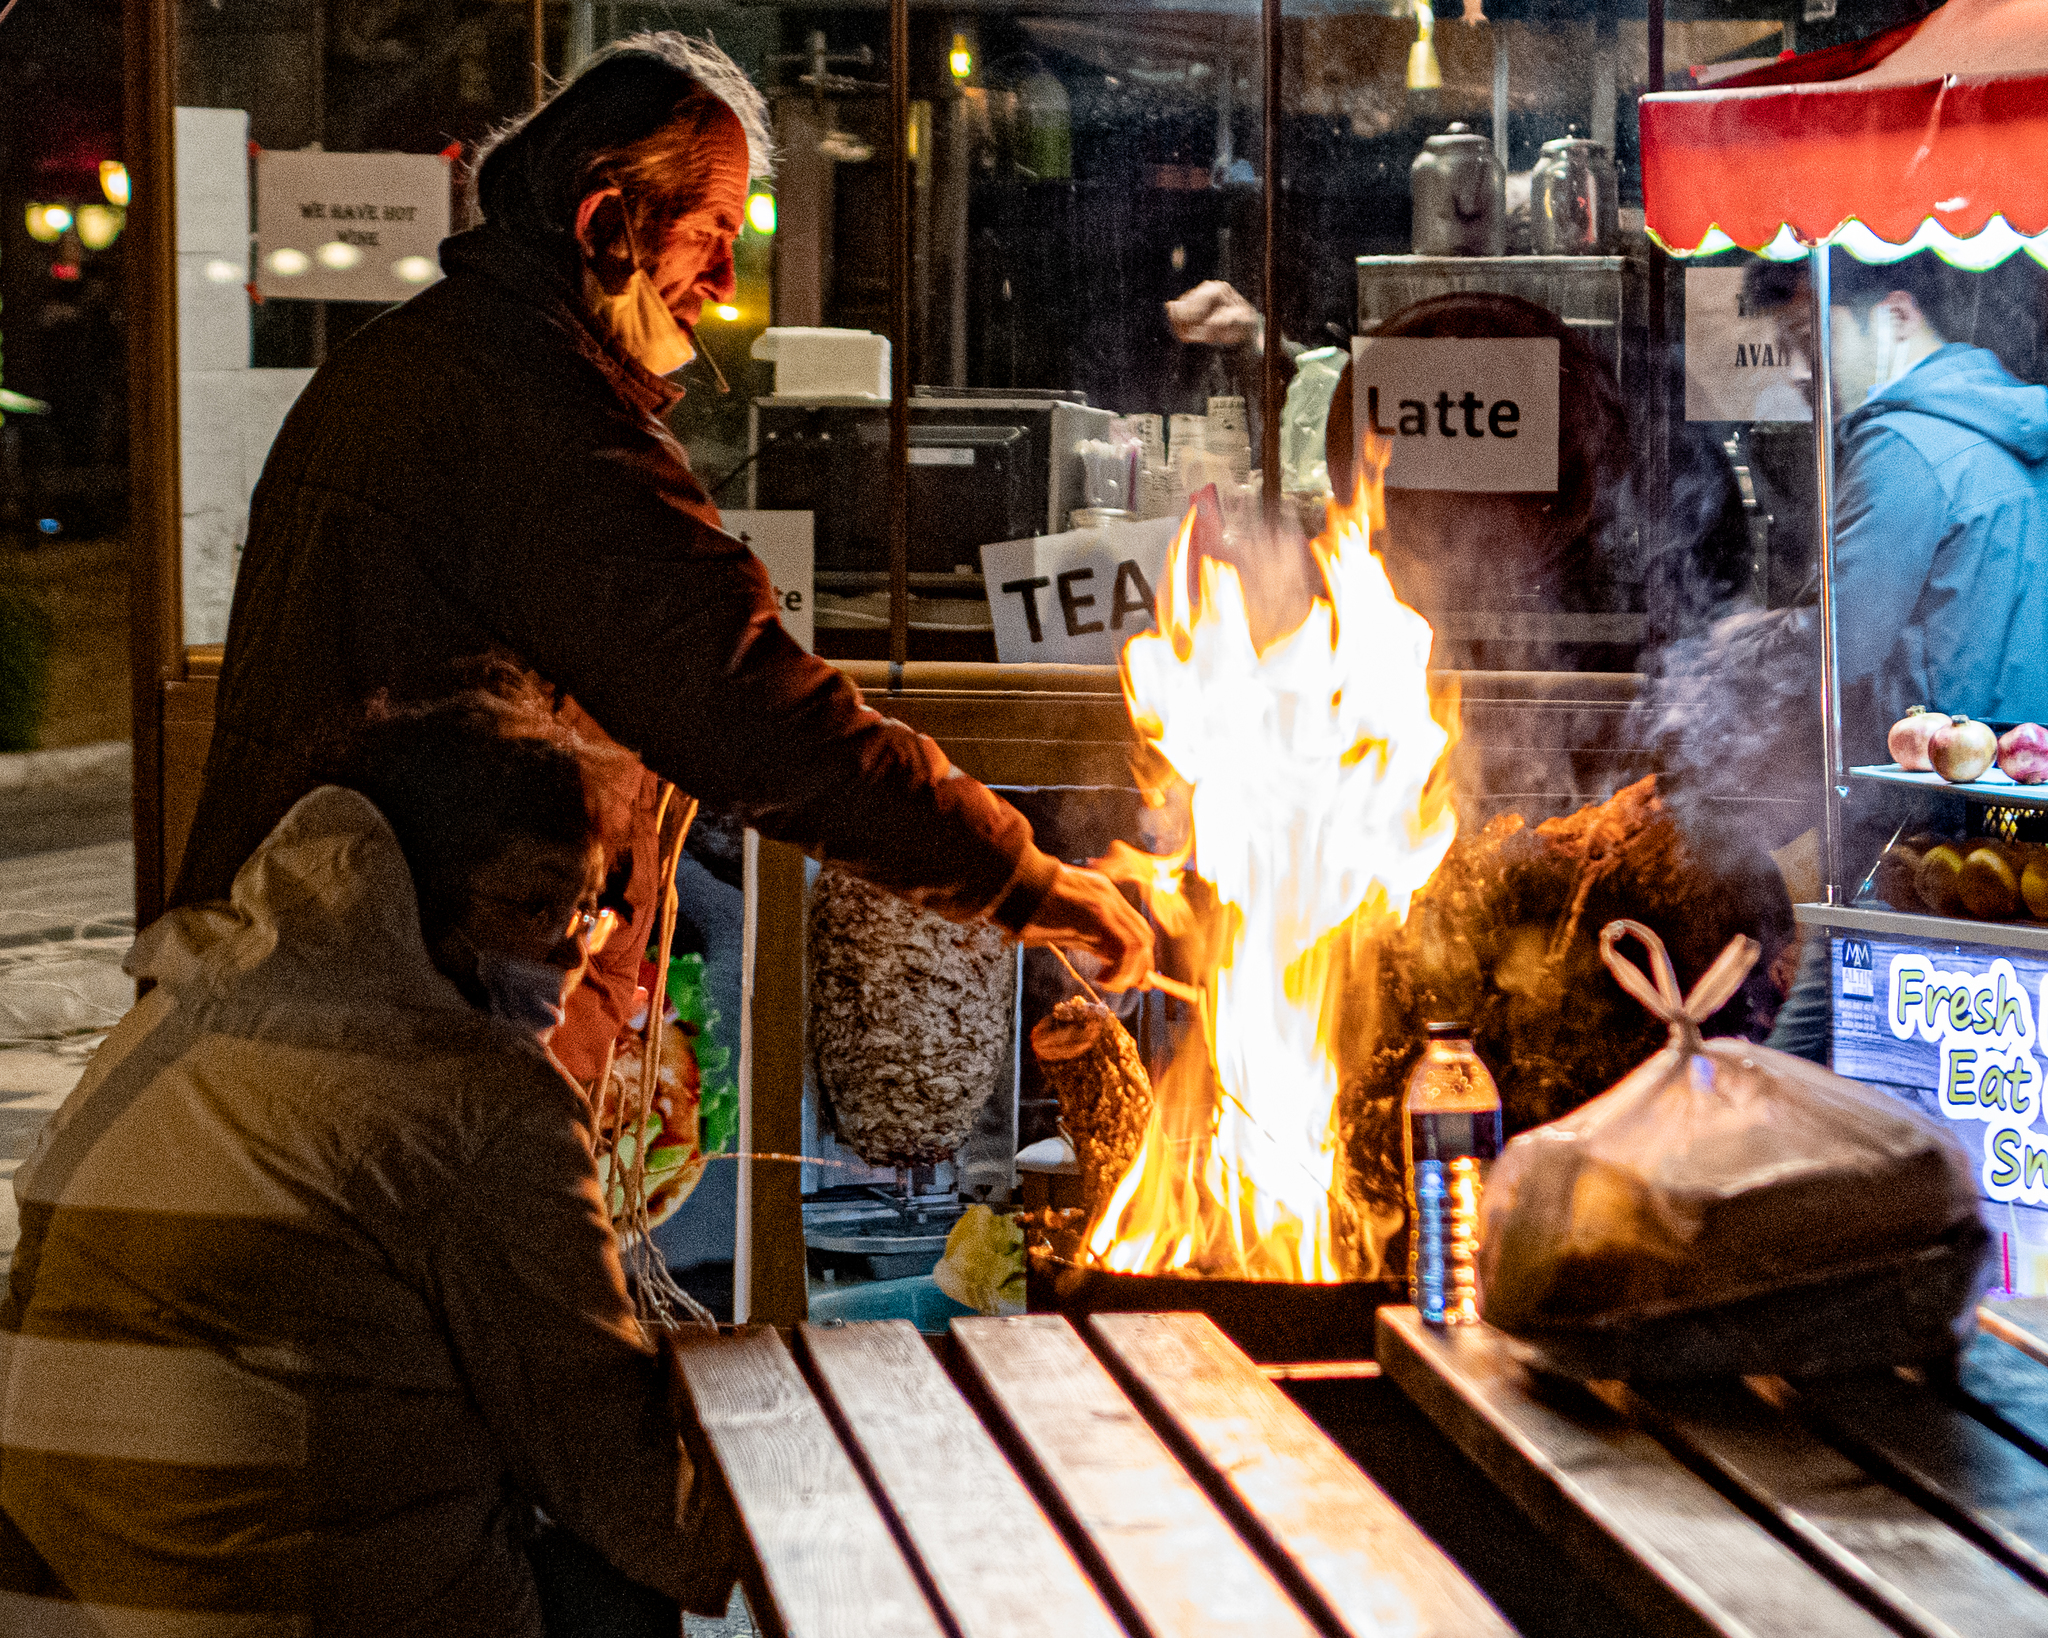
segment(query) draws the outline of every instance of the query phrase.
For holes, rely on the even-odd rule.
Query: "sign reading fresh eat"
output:
[[[1996,1207],[1987,1217],[1993,1230],[2016,1230],[2024,1255],[2014,1273],[2015,1287],[2034,1295],[2048,1279],[2048,1118],[2044,1118],[2040,1020],[2048,1008],[2048,958],[2013,949],[1983,949],[1905,941],[1837,937],[1833,940],[1834,1018],[1833,1067],[1844,1076],[1893,1089],[1947,1122],[1975,1159],[1981,1194]]]
[[[1355,427],[1392,446],[1385,482],[1391,488],[1493,493],[1551,493],[1557,489],[1558,463],[1559,344],[1555,338],[1434,339],[1354,337]]]

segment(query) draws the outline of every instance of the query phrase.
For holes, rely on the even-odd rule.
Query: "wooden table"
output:
[[[1182,1313],[1097,1315],[1080,1331],[1055,1314],[954,1320],[951,1374],[908,1322],[798,1327],[794,1355],[769,1328],[686,1340],[679,1351],[683,1380],[749,1540],[745,1587],[764,1632],[796,1638],[1315,1638],[1319,1635],[1500,1638],[1511,1630],[1453,1563],[1205,1316]]]
[[[1386,1374],[1575,1562],[1656,1633],[1863,1638],[2048,1635],[2048,1300],[1988,1306],[1955,1383],[1931,1383],[1908,1371],[1800,1381],[1754,1378],[1669,1386],[1573,1385],[1526,1371],[1505,1337],[1483,1326],[1445,1332],[1423,1325],[1412,1307],[1378,1313],[1378,1357]]]

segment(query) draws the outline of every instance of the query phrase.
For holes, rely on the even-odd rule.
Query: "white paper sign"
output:
[[[257,287],[263,298],[394,302],[404,300],[440,276],[437,248],[450,231],[450,163],[439,156],[389,153],[336,153],[262,150],[257,154]]]
[[[1115,664],[1126,641],[1141,632],[1156,629],[1155,597],[1180,518],[1158,518],[982,546],[980,550],[999,663]]]
[[[767,569],[776,598],[783,628],[808,652],[814,648],[814,513],[807,511],[722,510],[720,517],[725,530],[749,546]]]
[[[1553,338],[1432,339],[1356,337],[1354,423],[1361,436],[1370,430],[1393,447],[1385,483],[1391,488],[1503,493],[1550,493],[1557,488],[1559,343]]]
[[[1685,338],[1686,420],[1691,421],[1810,421],[1811,407],[1802,384],[1811,376],[1808,364],[1783,348],[1775,318],[1745,313],[1741,301],[1743,268],[1692,268],[1685,272]]]

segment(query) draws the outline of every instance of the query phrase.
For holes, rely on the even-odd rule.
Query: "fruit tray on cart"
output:
[[[1936,772],[1906,770],[1895,764],[1855,767],[1849,771],[1853,779],[1917,789],[1933,794],[1948,794],[1976,802],[2005,806],[2048,808],[2048,784],[2022,784],[1997,767],[1991,768],[1974,780],[1959,783],[1951,782]]]

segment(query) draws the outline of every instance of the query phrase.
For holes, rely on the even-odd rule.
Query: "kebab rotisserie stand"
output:
[[[1741,249],[1808,265],[1815,336],[1829,335],[1830,246],[1879,264],[1928,248],[1952,264],[1981,272],[2022,251],[2048,264],[2048,175],[2030,159],[2048,148],[2048,77],[2027,38],[2042,8],[2022,2],[1939,12],[1872,70],[1866,47],[1855,78],[1837,83],[1743,83],[1732,89],[1650,96],[1641,105],[1643,172],[1648,230],[1677,257]],[[2048,925],[1971,921],[1904,911],[1872,898],[1869,859],[1844,858],[1844,810],[1877,794],[1916,789],[1967,803],[1971,835],[2029,835],[2048,810],[2048,787],[2017,786],[1998,773],[1970,785],[1948,785],[1937,775],[1847,765],[1842,742],[1835,599],[1855,592],[1838,584],[1830,512],[1834,484],[1830,365],[1824,345],[1812,361],[1821,593],[1823,731],[1826,766],[1823,899],[1796,907],[1799,922],[1830,939],[1834,1069],[1889,1089],[1941,1116],[1980,1161],[1987,1222],[2003,1238],[2000,1282],[2008,1296],[2048,1292],[2048,1141],[2037,1033],[2048,1002]],[[1995,997],[2002,979],[2006,1004],[1994,1011],[1994,1028],[1924,1028],[1929,988],[1989,983]],[[1984,75],[1992,64],[2029,64],[2027,74]]]

